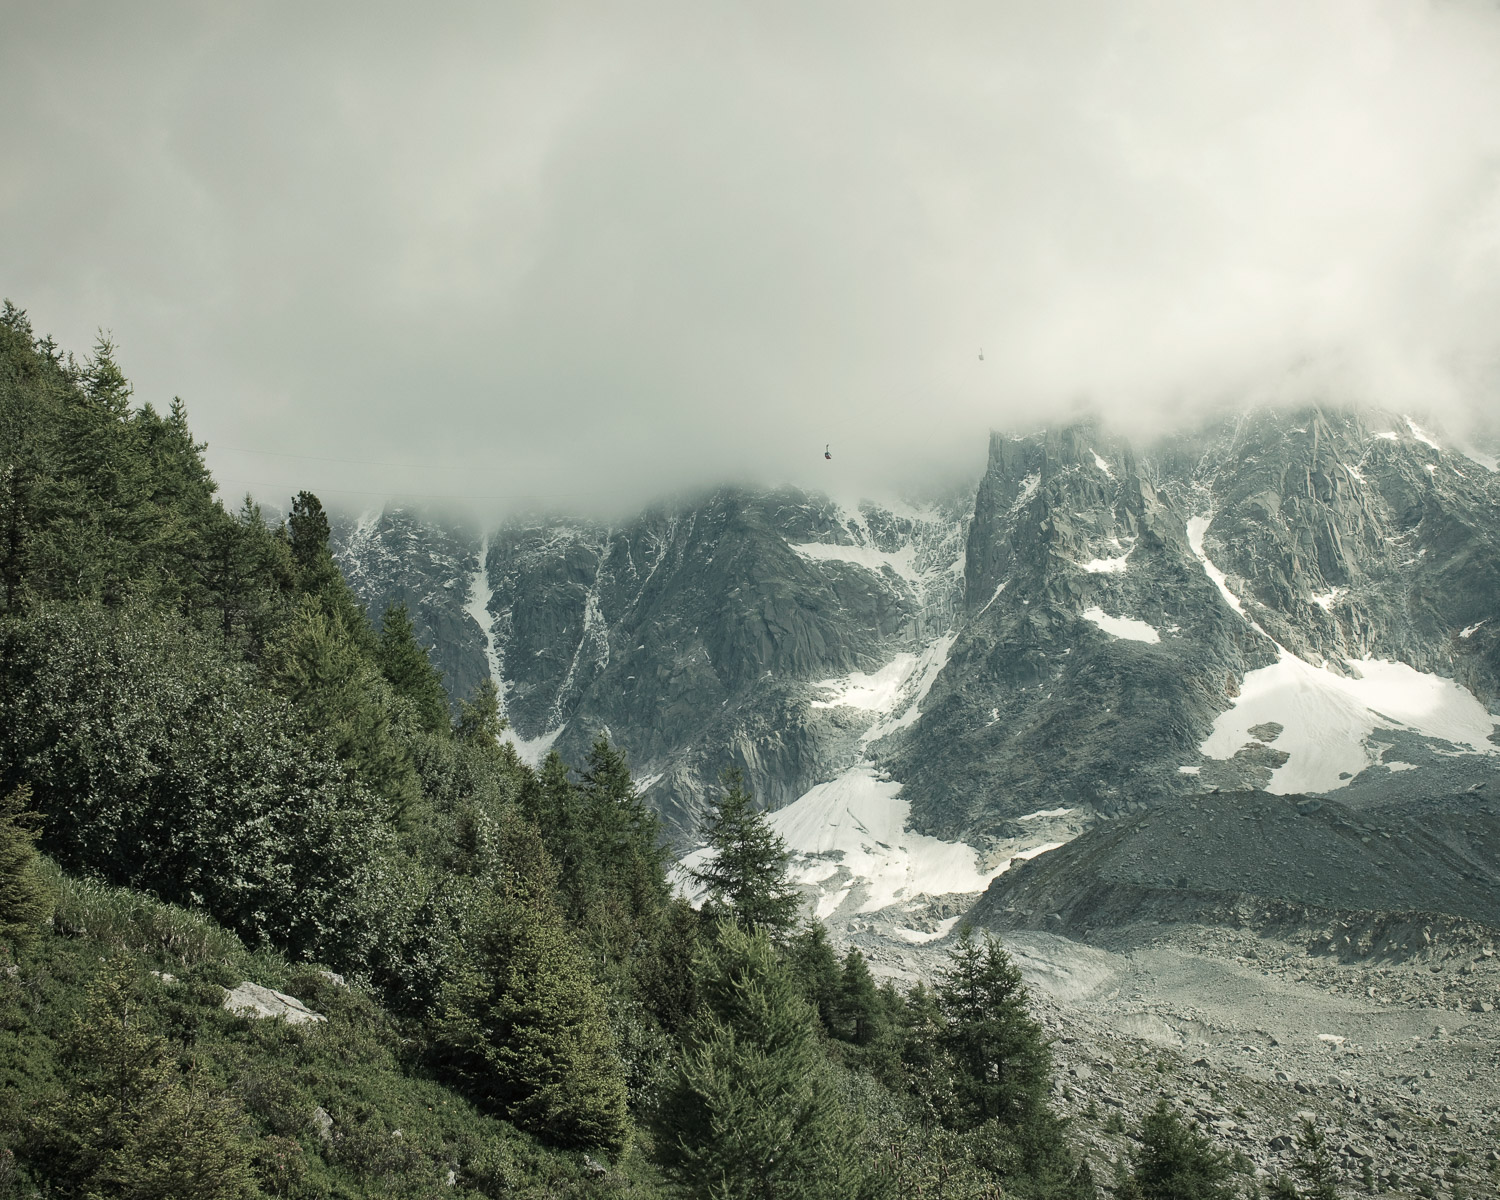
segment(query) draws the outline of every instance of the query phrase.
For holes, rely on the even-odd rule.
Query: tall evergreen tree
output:
[[[802,995],[814,1008],[826,1031],[832,1036],[840,1029],[840,967],[823,922],[809,916],[787,946],[787,962],[799,983]]]
[[[876,985],[863,955],[857,948],[851,947],[844,960],[840,976],[838,1007],[840,1036],[860,1046],[868,1045],[875,1040],[882,1028],[884,1012]]]
[[[854,1158],[855,1133],[837,1102],[817,1042],[815,1017],[762,929],[752,933],[723,922],[701,965],[702,1005],[657,1116],[657,1154],[663,1166],[692,1195],[719,1200],[813,1200],[858,1194],[858,1168]]]
[[[801,904],[799,892],[789,879],[790,854],[783,839],[773,831],[764,814],[757,810],[738,769],[726,769],[721,778],[724,791],[715,804],[704,830],[708,861],[692,875],[706,889],[705,912],[722,913],[750,931],[764,930],[773,941],[783,942],[796,925]]]
[[[434,1035],[441,1065],[479,1100],[519,1126],[559,1145],[618,1148],[626,1138],[625,1075],[608,1022],[604,996],[591,978],[575,940],[557,908],[552,890],[553,871],[537,833],[512,817],[504,826],[500,856],[490,882],[475,898],[468,922],[464,955],[443,988]]]
[[[399,602],[389,605],[382,616],[380,637],[376,657],[381,672],[396,694],[411,703],[419,727],[430,733],[448,733],[451,727],[447,697],[442,685],[442,674],[431,664],[427,651],[416,641],[412,620],[405,604]]]
[[[1128,1200],[1233,1200],[1235,1192],[1230,1180],[1231,1171],[1226,1155],[1217,1149],[1197,1127],[1196,1122],[1184,1123],[1164,1098],[1160,1099],[1151,1113],[1143,1119],[1139,1132],[1140,1145],[1132,1157],[1132,1171],[1117,1194]]]
[[[123,969],[116,969],[93,986],[86,1012],[77,1019],[67,1041],[64,1060],[71,1069],[66,1092],[37,1116],[33,1124],[34,1163],[65,1188],[64,1195],[120,1197],[124,1200],[234,1200],[257,1196],[247,1145],[240,1139],[238,1113],[228,1104],[182,1076],[166,1040],[144,1025],[132,983]]]
[[[976,1123],[993,1118],[1003,1125],[1020,1126],[1035,1117],[1045,1106],[1051,1055],[1043,1030],[1027,1010],[1027,992],[1019,970],[992,935],[986,934],[983,944],[976,943],[968,926],[949,955],[949,965],[940,978],[937,991],[946,1022],[944,1039],[955,1063],[958,1099],[969,1120]]]
[[[454,725],[455,735],[463,744],[491,749],[496,746],[501,735],[508,727],[508,721],[500,715],[498,689],[492,677],[485,676],[476,687],[471,698],[460,701],[458,718]]]
[[[40,816],[30,810],[30,788],[22,784],[0,799],[0,942],[18,949],[29,946],[36,940],[40,923],[51,912],[51,895],[39,871],[35,846],[39,831]]]
[[[1297,1139],[1299,1154],[1293,1165],[1304,1185],[1300,1192],[1302,1200],[1338,1200],[1338,1173],[1332,1156],[1328,1149],[1325,1136],[1312,1120],[1304,1118]]]

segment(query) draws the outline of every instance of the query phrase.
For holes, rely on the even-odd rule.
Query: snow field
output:
[[[820,681],[812,686],[834,692],[832,699],[811,701],[812,708],[849,707],[886,713],[891,712],[918,661],[918,656],[908,653],[900,653],[890,662],[873,674],[854,672],[845,677]]]
[[[899,798],[900,784],[879,780],[870,766],[857,766],[830,782],[815,786],[792,804],[770,816],[771,825],[795,853],[793,878],[801,884],[825,883],[836,871],[833,862],[847,870],[863,893],[856,911],[867,914],[921,894],[935,895],[980,891],[1005,868],[981,871],[976,850],[966,844],[947,842],[905,829],[910,805]],[[838,900],[819,915],[826,916],[839,906],[850,887],[842,888]]]
[[[1400,728],[1452,743],[1472,753],[1498,753],[1488,739],[1497,722],[1471,693],[1453,681],[1418,671],[1403,663],[1368,659],[1350,661],[1361,677],[1351,679],[1311,665],[1282,648],[1277,663],[1247,673],[1234,707],[1219,716],[1201,750],[1206,756],[1226,760],[1250,740],[1251,726],[1274,721],[1285,727],[1272,744],[1291,758],[1274,772],[1266,789],[1279,794],[1328,791],[1345,785],[1342,773],[1352,776],[1378,760],[1380,749],[1368,743],[1376,728]]]

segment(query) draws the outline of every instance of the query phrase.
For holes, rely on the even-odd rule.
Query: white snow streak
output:
[[[1125,573],[1127,569],[1127,563],[1129,552],[1118,557],[1106,559],[1095,559],[1081,565],[1083,570],[1090,573]]]
[[[1160,634],[1154,627],[1147,623],[1133,618],[1112,616],[1103,612],[1100,607],[1094,606],[1083,611],[1082,616],[1105,632],[1117,638],[1148,643],[1160,643]]]
[[[502,692],[501,701],[503,714],[503,691],[501,687],[501,665],[493,632],[493,619],[486,608],[492,596],[487,577],[487,559],[489,540],[487,536],[483,541],[479,550],[478,567],[470,579],[468,600],[464,611],[475,620],[483,635],[486,661],[490,678]]]
[[[1467,627],[1460,632],[1458,636],[1467,639],[1471,637],[1482,626],[1486,623],[1487,618]]]
[[[999,584],[991,598],[980,611],[976,614],[976,618],[983,615],[999,598],[1006,588],[1009,581],[1008,579]]]
[[[1097,454],[1097,452],[1091,449],[1090,452],[1093,457],[1096,467],[1113,480],[1114,477],[1106,460]]]
[[[1225,600],[1235,612],[1249,620],[1238,598],[1228,587],[1226,575],[1208,559],[1204,550],[1204,536],[1212,520],[1211,516],[1199,516],[1188,519],[1186,527],[1190,548]]]
[[[1409,416],[1403,418],[1413,437],[1436,450],[1441,451],[1441,446],[1427,433],[1415,424]]]

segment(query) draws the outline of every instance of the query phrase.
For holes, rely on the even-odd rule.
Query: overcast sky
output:
[[[0,128],[0,289],[71,350],[110,329],[141,401],[182,397],[224,491],[277,501],[307,485],[332,505],[373,506],[386,494],[478,498],[489,511],[537,502],[569,508],[633,505],[672,489],[731,478],[875,493],[946,462],[977,475],[989,427],[1024,427],[1094,408],[1125,427],[1157,427],[1244,397],[1357,399],[1438,413],[1457,426],[1500,402],[1500,7],[1456,0],[1130,0],[940,3],[353,4],[0,2],[6,117]]]

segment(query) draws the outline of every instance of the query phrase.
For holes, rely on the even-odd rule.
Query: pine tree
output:
[[[1300,1152],[1293,1166],[1305,1184],[1300,1194],[1304,1200],[1338,1200],[1338,1173],[1322,1132],[1312,1121],[1304,1118],[1297,1139],[1297,1145]]]
[[[758,811],[738,769],[727,769],[721,778],[724,791],[709,817],[705,838],[710,857],[701,869],[693,872],[694,879],[706,889],[705,912],[723,911],[748,931],[764,930],[775,942],[782,942],[796,925],[802,899],[788,877],[790,856],[783,839],[772,830],[764,814]]]
[[[702,1005],[657,1116],[657,1154],[665,1170],[691,1194],[718,1200],[812,1200],[858,1194],[857,1168],[853,1155],[855,1136],[834,1095],[817,1042],[815,1018],[762,928],[753,934],[725,922],[701,964]]]
[[[559,1145],[619,1148],[627,1130],[624,1072],[608,1022],[604,996],[591,978],[578,946],[556,906],[552,891],[552,868],[536,833],[512,818],[503,831],[502,857],[489,888],[475,898],[462,960],[443,987],[433,1036],[440,1062],[474,1097],[521,1127]]]
[[[883,1010],[875,983],[864,957],[858,949],[851,947],[844,960],[840,977],[838,1003],[838,1019],[839,1036],[860,1046],[866,1046],[875,1040],[882,1027]]]
[[[247,1145],[240,1139],[238,1112],[181,1074],[164,1038],[145,1026],[129,975],[118,966],[91,988],[87,1011],[75,1023],[65,1047],[64,1060],[72,1070],[65,1094],[39,1114],[32,1127],[36,1164],[70,1195],[119,1197],[123,1200],[235,1200],[260,1194],[254,1186]]]
[[[490,749],[495,748],[501,735],[509,724],[500,714],[498,689],[493,679],[487,675],[479,683],[470,699],[460,701],[459,715],[454,727],[455,736],[466,745]]]
[[[836,1034],[840,1027],[839,1003],[841,974],[838,960],[828,938],[826,927],[814,917],[808,917],[787,948],[787,962],[799,984],[802,995],[815,1009],[826,1031],[831,1035]]]
[[[413,624],[405,604],[399,602],[388,606],[382,617],[380,638],[376,658],[382,674],[396,693],[412,705],[419,727],[430,733],[447,733],[451,730],[447,697],[442,685],[442,674],[431,664],[428,654],[415,640]]]
[[[1142,1200],[1233,1200],[1234,1189],[1230,1181],[1231,1169],[1226,1155],[1214,1147],[1207,1137],[1199,1131],[1196,1122],[1185,1124],[1164,1098],[1143,1121],[1139,1130],[1140,1148],[1133,1154],[1127,1193]]]
[[[22,785],[0,799],[0,940],[17,949],[28,947],[36,941],[40,923],[51,912],[52,898],[39,870],[35,846],[39,834],[40,816],[30,810],[30,788]]]
[[[1027,993],[1019,970],[992,935],[986,934],[983,945],[975,943],[967,926],[949,956],[950,964],[941,976],[937,993],[946,1023],[944,1039],[955,1065],[958,1100],[972,1123],[995,1119],[1003,1125],[1018,1126],[1032,1119],[1045,1105],[1051,1056],[1042,1028],[1027,1011]]]

